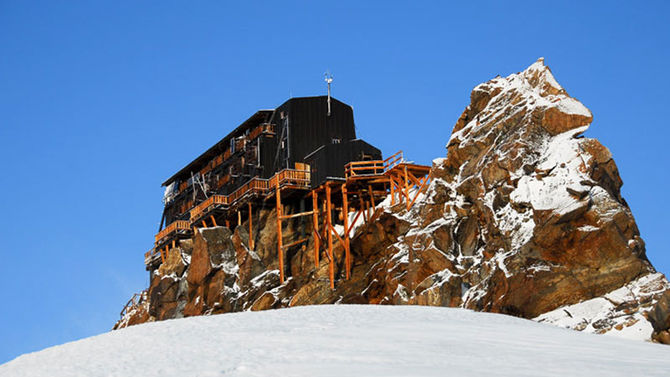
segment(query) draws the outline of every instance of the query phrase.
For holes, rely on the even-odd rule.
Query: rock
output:
[[[183,259],[182,254],[186,251],[180,247],[176,247],[168,250],[166,259],[165,263],[161,264],[158,270],[160,275],[166,276],[167,275],[174,275],[177,277],[181,277],[186,269],[186,263]]]
[[[670,290],[666,290],[653,307],[648,313],[648,318],[653,327],[654,332],[652,338],[657,341],[666,344],[670,344]]]
[[[193,245],[194,243],[190,266],[188,267],[187,281],[191,284],[200,284],[212,273],[214,266],[220,265],[224,263],[233,263],[236,261],[235,250],[231,237],[231,232],[228,228],[222,227],[216,227],[212,228],[203,228],[198,230],[195,235]]]

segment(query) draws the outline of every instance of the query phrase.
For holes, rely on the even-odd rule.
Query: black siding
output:
[[[331,97],[331,113],[328,117],[327,106],[327,96],[316,97],[294,98],[289,100],[276,109],[274,116],[274,122],[280,126],[283,122],[281,118],[282,111],[288,119],[288,167],[293,168],[295,162],[303,162],[305,157],[323,145],[331,144],[333,139],[339,139],[342,143],[356,138],[353,111],[351,107]],[[277,130],[277,135],[281,135],[281,130]]]
[[[362,140],[359,139],[337,144],[328,144],[319,149],[315,152],[308,156],[304,161],[310,165],[311,173],[312,187],[316,187],[324,183],[327,178],[344,178],[344,165],[352,161],[373,160],[381,160],[382,155],[380,150]]]

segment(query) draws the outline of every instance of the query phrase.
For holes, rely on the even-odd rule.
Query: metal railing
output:
[[[123,308],[120,313],[120,317],[122,318],[129,312],[140,304],[147,299],[147,290],[145,290],[139,293],[135,293],[128,301]]]

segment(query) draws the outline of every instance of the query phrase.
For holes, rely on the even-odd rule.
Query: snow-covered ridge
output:
[[[304,307],[258,312],[246,312],[163,321],[135,326],[24,355],[0,367],[0,376],[24,377],[111,376],[444,376],[629,376],[633,375],[666,376],[670,367],[669,350],[664,346],[579,333],[508,316],[448,308],[405,306],[371,306],[330,305]]]

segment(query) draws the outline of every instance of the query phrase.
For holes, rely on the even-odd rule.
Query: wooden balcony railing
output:
[[[380,160],[374,160],[370,161],[361,161],[351,162],[345,165],[345,178],[352,178],[358,176],[369,176],[380,175],[384,173],[384,162]]]
[[[399,164],[403,162],[403,152],[400,151],[384,160],[358,161],[351,162],[345,165],[345,178],[349,179],[350,178],[374,176],[383,174]]]
[[[310,177],[310,170],[304,170],[284,169],[276,174],[275,177],[281,187],[284,184],[291,184],[303,186],[308,186],[311,180]],[[276,187],[277,182],[275,182]]]
[[[191,223],[199,219],[202,213],[208,208],[213,205],[228,205],[228,198],[223,195],[213,195],[195,207],[190,211],[190,219]]]
[[[211,196],[190,210],[190,221],[179,220],[172,223],[158,233],[155,237],[155,241],[157,244],[166,237],[177,231],[184,230],[190,230],[190,225],[197,221],[207,212],[209,208],[215,205],[229,206],[234,204],[239,200],[249,194],[267,195],[278,183],[280,187],[287,184],[296,186],[309,187],[310,183],[310,173],[308,165],[305,170],[284,169],[276,174],[270,179],[253,178],[229,195],[215,195]]]
[[[262,124],[253,129],[249,134],[248,137],[249,140],[253,140],[259,136],[264,133],[274,133],[274,126],[273,124],[265,123],[267,124]]]
[[[190,230],[190,225],[189,221],[181,220],[177,220],[170,224],[158,233],[155,237],[156,244],[160,242],[159,241],[173,232],[176,232],[180,230]]]
[[[404,161],[404,158],[402,150],[397,152],[393,155],[384,160],[384,172],[391,170],[391,169]]]

